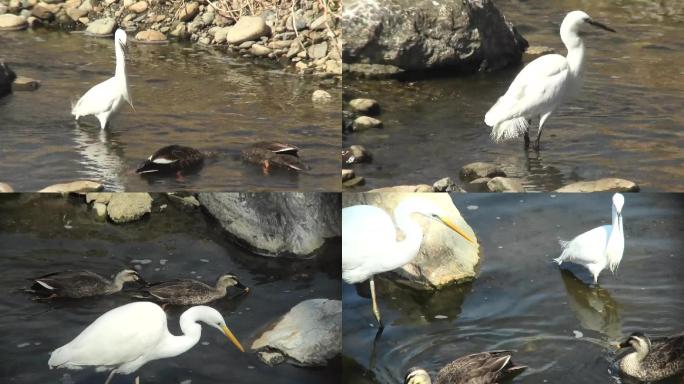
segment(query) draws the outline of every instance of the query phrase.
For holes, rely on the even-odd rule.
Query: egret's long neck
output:
[[[181,316],[179,322],[183,335],[177,336],[168,333],[159,346],[155,354],[157,358],[165,358],[179,355],[190,349],[199,342],[201,334],[201,327],[197,322],[196,308],[193,307],[184,312]]]
[[[612,208],[612,223],[610,236],[607,243],[606,255],[609,267],[612,272],[615,272],[621,260],[624,248],[624,239],[622,218],[618,213],[614,205]]]
[[[411,218],[412,211],[398,207],[395,211],[395,221],[397,226],[404,234],[404,239],[396,243],[396,248],[393,252],[393,257],[390,258],[393,267],[390,269],[395,269],[411,262],[415,257],[419,251],[423,236],[423,231],[420,225]]]
[[[115,77],[120,84],[126,84],[126,75],[125,60],[125,56],[123,50],[118,42],[119,41],[115,41],[115,50],[116,62]]]
[[[585,47],[582,39],[578,33],[578,26],[575,24],[568,23],[564,21],[560,29],[561,38],[568,51],[566,58],[571,71],[574,77],[581,78],[584,72],[585,62]]]

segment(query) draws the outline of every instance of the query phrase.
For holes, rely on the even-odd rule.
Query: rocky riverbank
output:
[[[118,27],[126,30],[136,43],[162,44],[172,40],[189,40],[203,45],[219,47],[239,56],[277,61],[291,66],[300,73],[309,73],[324,77],[340,77],[342,72],[341,58],[340,23],[341,1],[291,0],[280,2],[273,1],[211,0],[188,1],[168,0],[65,0],[1,0],[0,5],[0,31],[45,27],[73,30],[83,30],[90,35],[108,37]]]

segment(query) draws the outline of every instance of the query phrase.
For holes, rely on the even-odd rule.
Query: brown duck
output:
[[[298,155],[299,148],[295,146],[288,144],[276,142],[258,142],[246,148],[242,152],[242,160],[261,165],[265,175],[269,174],[269,171],[272,166],[297,171],[304,171],[310,168],[301,161]]]

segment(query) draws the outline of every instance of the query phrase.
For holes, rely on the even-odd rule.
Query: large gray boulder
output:
[[[311,299],[299,303],[283,316],[271,330],[265,332],[252,344],[251,349],[260,351],[260,357],[269,364],[282,362],[286,360],[296,365],[307,366],[325,366],[329,360],[340,354],[342,349],[342,304],[340,300],[317,299]]]
[[[343,15],[343,60],[348,70],[354,72],[354,63],[365,67],[369,64],[389,66],[403,70],[418,71],[443,68],[449,68],[464,73],[482,70],[495,70],[519,63],[528,43],[504,17],[491,0],[347,0]]]
[[[476,274],[475,268],[479,261],[479,245],[474,245],[442,224],[415,214],[415,221],[420,224],[424,232],[423,240],[419,253],[413,261],[403,267],[393,271],[394,274],[410,282],[415,287],[428,289],[440,288],[450,284],[472,280]],[[407,197],[417,196],[431,201],[444,210],[449,218],[473,238],[477,239],[473,230],[463,218],[451,199],[450,195],[446,193],[387,193],[361,193],[357,194],[345,193],[343,197],[343,207],[361,204],[368,204],[382,208],[392,215],[396,206]],[[403,238],[403,234],[398,234],[398,239]]]
[[[217,220],[223,228],[242,245],[255,253],[267,256],[275,256],[284,255],[304,257],[310,256],[323,245],[326,238],[339,237],[341,233],[340,195],[329,193],[201,193],[197,196],[204,208]]]

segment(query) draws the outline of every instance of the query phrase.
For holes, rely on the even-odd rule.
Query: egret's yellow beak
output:
[[[226,325],[222,325],[222,330],[223,332],[226,336],[240,351],[244,353],[245,351],[244,349],[238,340]]]
[[[447,218],[441,217],[440,215],[439,219],[447,226],[454,231],[473,244],[476,244],[476,242],[460,228],[457,225]]]

